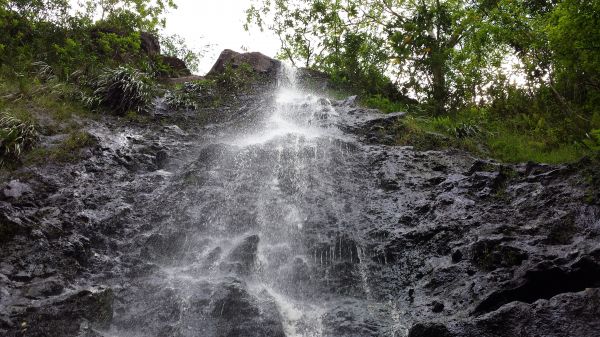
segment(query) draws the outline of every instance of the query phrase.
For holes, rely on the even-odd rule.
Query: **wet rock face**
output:
[[[400,114],[385,115],[356,106],[352,98],[341,101],[306,96],[276,97],[269,95],[240,98],[239,105],[201,113],[164,112],[160,117],[166,125],[122,125],[109,118],[89,124],[89,130],[99,141],[80,162],[28,168],[0,184],[0,336],[171,336],[175,337],[256,336],[497,336],[499,331],[509,336],[596,336],[598,330],[600,274],[600,207],[584,201],[589,192],[577,166],[507,165],[479,159],[455,150],[421,152],[405,147],[388,146],[388,127],[404,117]]]
[[[470,321],[462,322],[455,330],[462,335],[491,337],[498,335],[498,331],[502,331],[503,335],[510,336],[522,335],[525,331],[528,335],[543,336],[597,336],[600,328],[600,324],[597,318],[600,313],[599,289],[595,288],[577,292],[568,292],[560,294],[548,300],[540,300],[530,304],[522,302],[512,302],[486,315]]]

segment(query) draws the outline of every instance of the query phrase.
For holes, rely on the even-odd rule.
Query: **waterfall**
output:
[[[164,232],[177,238],[183,234],[182,246],[173,248],[176,254],[162,264],[157,276],[145,279],[145,288],[154,289],[149,298],[166,296],[160,304],[148,302],[148,308],[131,309],[138,322],[147,320],[155,311],[168,310],[171,300],[178,309],[169,324],[184,337],[221,335],[220,329],[237,329],[238,325],[254,331],[264,331],[257,336],[317,337],[325,335],[324,321],[333,319],[330,313],[349,299],[360,298],[371,303],[375,295],[369,286],[367,265],[358,232],[341,234],[365,222],[361,218],[369,201],[363,198],[364,188],[372,189],[367,171],[363,170],[364,160],[355,150],[355,141],[338,128],[340,114],[328,98],[302,88],[296,69],[283,64],[273,91],[266,92],[245,115],[240,116],[240,125],[207,131],[212,134],[200,148],[197,160],[193,160],[174,178],[176,182],[170,196],[177,201],[177,211],[169,213],[162,227]],[[116,330],[115,336],[126,337],[142,335],[138,330]],[[370,315],[379,313],[369,309],[365,314]],[[149,301],[143,297],[139,302]]]

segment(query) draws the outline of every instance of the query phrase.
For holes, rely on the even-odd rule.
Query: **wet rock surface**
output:
[[[167,112],[165,125],[122,125],[109,118],[88,124],[88,131],[99,140],[80,162],[25,168],[0,186],[0,334],[5,336],[434,336],[597,336],[600,329],[600,206],[584,201],[588,187],[576,166],[509,165],[478,159],[456,150],[422,152],[386,145],[384,129],[403,114],[384,115],[355,106],[352,99],[336,102],[311,98],[284,104],[293,114],[282,116],[294,122],[309,121],[295,134],[272,132],[279,124],[257,133],[257,125],[273,123],[260,113],[280,108],[274,96],[249,96],[199,122],[192,114]]]

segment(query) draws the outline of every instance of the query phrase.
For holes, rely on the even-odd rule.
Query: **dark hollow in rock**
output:
[[[544,241],[550,245],[566,245],[572,243],[573,237],[577,232],[577,227],[576,227],[574,214],[570,213],[547,224],[549,230],[547,239]]]
[[[575,263],[568,269],[553,267],[547,269],[533,270],[527,272],[522,282],[519,286],[509,289],[497,291],[492,293],[477,306],[474,311],[474,315],[479,315],[493,311],[510,302],[517,301],[528,303],[532,303],[540,299],[549,299],[561,293],[579,292],[587,288],[594,288],[600,286],[600,265],[588,257],[584,257]]]
[[[11,240],[14,236],[19,234],[23,232],[24,228],[18,223],[8,218],[4,214],[0,214],[0,248],[3,243]]]
[[[447,328],[447,327],[442,324],[438,323],[416,323],[409,331],[408,337],[451,337],[452,335]]]
[[[461,251],[460,250],[456,250],[452,253],[451,258],[453,263],[457,263],[463,260],[463,255]]]
[[[141,42],[140,47],[146,54],[150,56],[159,55],[161,51],[160,43],[157,36],[151,33],[147,32],[140,32],[140,38]]]
[[[437,313],[439,313],[443,311],[444,309],[444,304],[440,302],[436,301],[434,301],[433,303],[432,301],[431,308],[432,312]]]
[[[60,294],[64,288],[64,282],[54,277],[46,279],[35,282],[33,282],[24,289],[24,293],[26,297],[31,298],[39,298],[47,296],[52,296]]]

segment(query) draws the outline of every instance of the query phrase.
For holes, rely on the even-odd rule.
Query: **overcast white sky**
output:
[[[207,44],[211,45],[208,51],[201,60],[199,73],[203,74],[208,71],[222,50],[229,49],[240,51],[244,48],[248,51],[258,51],[269,56],[274,57],[278,50],[279,44],[277,37],[269,32],[261,32],[255,29],[248,33],[242,28],[245,21],[245,10],[251,5],[251,0],[175,0],[179,8],[170,10],[167,16],[167,22],[166,33],[171,34],[175,33],[185,38],[189,46],[200,51]]]

